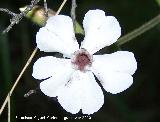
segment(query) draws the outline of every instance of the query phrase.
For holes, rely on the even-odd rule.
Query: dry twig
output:
[[[25,71],[31,62],[36,53],[38,49],[38,47],[36,47],[32,53],[30,57],[25,65],[17,78],[14,84],[8,94],[4,102],[3,103],[3,104],[0,110],[0,115],[1,115],[7,103],[10,103],[10,97],[12,94],[17,85]],[[58,15],[63,7],[67,1],[68,0],[64,0],[56,13],[56,15]],[[26,13],[26,12],[28,9],[27,8],[21,13]],[[32,5],[34,4],[35,5],[34,1],[33,4],[31,1]],[[12,29],[13,24],[11,27]],[[35,1],[36,1],[36,0],[32,0]],[[20,21],[19,19],[18,22]],[[37,0],[38,1],[40,0]],[[33,9],[33,6],[32,7]]]
[[[44,4],[45,14],[47,18],[48,16],[48,9],[46,0],[44,0]]]
[[[76,0],[72,0],[71,14],[72,22],[73,20],[74,30],[76,30],[76,25],[75,27],[76,23],[76,6],[77,8]]]
[[[11,20],[10,21],[10,25],[2,32],[5,33],[9,32],[14,25],[19,23],[21,19],[25,16],[26,16],[27,13],[36,5],[37,5],[40,0],[32,0],[30,5],[28,5],[26,9],[22,12],[18,14],[17,14],[8,10],[9,9],[0,8],[0,12],[1,11],[5,12],[12,16]]]

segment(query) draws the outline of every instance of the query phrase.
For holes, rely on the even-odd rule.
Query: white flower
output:
[[[116,18],[112,16],[105,16],[105,12],[101,10],[91,10],[86,13],[83,21],[83,25],[85,32],[85,38],[81,44],[80,49],[76,40],[74,32],[73,25],[71,18],[67,16],[63,15],[57,15],[49,18],[45,27],[42,27],[39,31],[36,36],[36,42],[38,47],[41,51],[48,52],[58,52],[68,57],[69,58],[58,58],[50,56],[43,57],[38,59],[35,63],[33,67],[33,77],[40,80],[44,80],[40,84],[40,88],[42,92],[46,95],[50,97],[56,97],[63,108],[67,111],[73,114],[78,113],[81,109],[83,114],[92,114],[97,111],[101,108],[104,102],[104,96],[101,88],[96,81],[94,75],[98,78],[104,89],[108,92],[115,94],[123,91],[130,87],[133,82],[132,76],[137,68],[137,64],[133,53],[126,51],[118,51],[114,53],[110,54],[98,55],[92,55],[101,49],[112,44],[117,41],[121,34],[121,29],[119,24]]]

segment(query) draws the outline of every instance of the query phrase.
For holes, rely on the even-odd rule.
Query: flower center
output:
[[[77,51],[73,54],[72,61],[72,63],[76,69],[80,70],[81,71],[86,71],[88,67],[90,67],[92,63],[92,57],[88,52],[88,51],[84,49],[81,49]]]

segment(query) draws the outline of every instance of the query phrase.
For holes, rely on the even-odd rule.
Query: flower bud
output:
[[[47,17],[45,11],[44,7],[36,5],[37,6],[32,7],[34,8],[26,14],[26,17],[32,21],[34,23],[40,26],[45,26],[46,22],[48,18],[49,17],[53,16],[57,13],[51,9],[48,8],[48,15]],[[83,30],[81,25],[76,21],[76,26],[75,24],[76,28],[75,30],[76,32],[76,33],[84,35],[84,30]],[[27,6],[23,7],[18,9],[21,11],[21,12],[25,10],[27,7]]]
[[[27,13],[26,17],[32,21],[33,22],[39,25],[40,26],[44,26],[48,18],[48,17],[53,16],[57,13],[51,9],[48,8],[48,15],[47,17],[45,11],[44,7],[40,6],[34,6],[32,10]],[[23,7],[19,9],[21,12],[25,10],[26,9],[26,5],[25,7]]]

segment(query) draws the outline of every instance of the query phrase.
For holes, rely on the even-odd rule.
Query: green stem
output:
[[[125,44],[127,42],[128,42],[133,39],[147,31],[154,27],[160,23],[160,14],[158,15],[152,19],[148,22],[144,24],[138,28],[129,33],[125,35],[119,39],[118,40],[116,43],[118,46]]]

